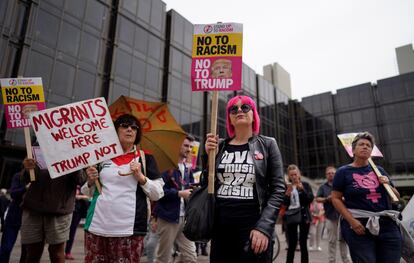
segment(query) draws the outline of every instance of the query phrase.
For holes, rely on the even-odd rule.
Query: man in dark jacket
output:
[[[159,200],[155,209],[155,214],[157,217],[157,233],[159,236],[159,245],[156,258],[157,263],[169,262],[171,256],[171,252],[175,241],[181,254],[182,260],[184,262],[196,262],[196,254],[195,243],[187,239],[182,232],[184,223],[185,203],[192,191],[191,186],[194,182],[194,179],[191,170],[185,165],[185,161],[191,150],[191,145],[194,140],[194,138],[188,135],[183,142],[180,151],[179,169],[169,170],[162,174],[165,183],[164,188],[164,197]]]
[[[25,170],[24,175],[26,184],[31,183],[23,199],[22,206],[23,210],[21,232],[21,240],[22,244],[27,245],[27,262],[39,262],[42,255],[45,243],[48,243],[49,256],[51,262],[64,262],[64,247],[65,241],[69,239],[69,233],[71,220],[75,202],[76,185],[83,185],[85,180],[81,171],[65,175],[52,180],[47,170],[40,169],[36,164],[35,159],[25,159],[23,163]],[[36,177],[35,181],[30,182],[29,174],[29,169],[34,169]]]

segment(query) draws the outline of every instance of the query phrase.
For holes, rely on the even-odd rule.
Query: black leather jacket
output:
[[[258,198],[260,206],[260,218],[256,224],[255,228],[270,238],[273,238],[274,229],[280,208],[284,198],[285,188],[286,188],[283,176],[283,169],[282,158],[277,144],[274,138],[258,135],[250,138],[248,143],[249,145],[249,150],[252,155],[255,169],[256,179],[256,189],[258,194]],[[230,137],[220,143],[218,153],[216,157],[216,170],[226,144],[230,141]]]
[[[301,208],[302,219],[302,223],[303,222],[309,223],[312,222],[312,217],[310,211],[310,205],[312,202],[314,198],[313,192],[311,187],[308,183],[304,182],[302,182],[303,186],[303,190],[298,191],[299,195],[299,200]],[[289,207],[290,203],[290,197],[285,195],[284,198],[283,204],[287,207]]]

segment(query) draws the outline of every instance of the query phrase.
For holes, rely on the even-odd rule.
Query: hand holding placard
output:
[[[387,183],[383,184],[384,187],[391,198],[393,202],[398,202],[399,200],[397,196],[395,194],[391,188],[391,186]],[[381,173],[371,158],[368,159],[370,165],[373,169],[375,173],[378,177],[378,178],[383,175]]]
[[[101,194],[102,192],[101,185],[99,179],[99,175],[98,171],[95,166],[91,166],[86,169],[87,179],[87,181],[88,187],[92,187],[92,185],[94,185],[96,186],[99,193]]]

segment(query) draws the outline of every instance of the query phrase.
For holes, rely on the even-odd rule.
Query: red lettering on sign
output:
[[[51,134],[54,140],[57,141],[65,139],[68,139],[76,137],[81,136],[88,133],[97,131],[109,128],[104,117],[99,119],[92,120],[89,122],[75,125],[74,127],[64,127],[60,129],[56,132],[51,132]]]
[[[105,101],[104,101],[101,99],[97,99],[94,101],[96,106],[102,111],[100,112],[95,110],[94,112],[97,116],[101,117],[106,115],[107,111],[106,107],[105,106]]]
[[[90,153],[89,152],[85,152],[80,155],[76,156],[73,158],[53,163],[52,166],[58,174],[59,173],[63,173],[63,172],[77,168],[80,164],[87,165],[88,163],[88,158],[90,157]]]
[[[104,146],[94,150],[96,159],[98,160],[102,157],[111,153],[112,151],[115,155],[117,153],[116,148],[116,143],[115,143],[108,146]]]
[[[87,135],[73,139],[71,142],[72,144],[72,148],[74,149],[78,147],[79,148],[89,146],[87,145],[97,144],[101,142],[98,138],[98,136],[96,133],[92,135]]]
[[[57,110],[53,110],[49,113],[42,113],[41,115],[33,117],[34,129],[38,132],[38,127],[42,125],[46,126],[47,130],[55,127],[59,128],[66,125],[84,121],[88,119],[91,119],[104,116],[107,112],[103,99],[96,99],[84,102],[80,105],[71,106],[65,107],[61,107]],[[95,107],[91,104],[94,103]]]

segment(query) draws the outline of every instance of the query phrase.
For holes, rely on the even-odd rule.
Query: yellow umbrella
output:
[[[142,124],[142,139],[140,145],[141,149],[150,151],[155,158],[157,162],[158,167],[161,172],[171,168],[176,168],[178,163],[180,147],[185,138],[186,134],[169,111],[166,103],[158,102],[152,102],[130,98],[131,97],[121,96],[113,103],[108,107],[113,120],[124,114],[130,114],[136,117]]]

